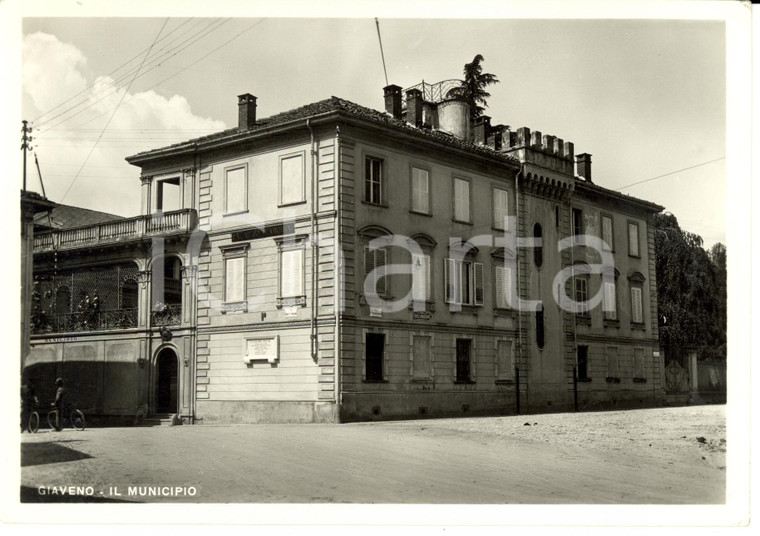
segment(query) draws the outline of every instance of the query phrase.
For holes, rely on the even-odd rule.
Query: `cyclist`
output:
[[[22,434],[28,425],[30,416],[34,407],[38,402],[34,385],[34,381],[30,377],[26,382],[21,389],[22,408],[21,419],[21,430]]]
[[[56,381],[57,388],[55,401],[51,403],[51,406],[55,408],[56,418],[56,430],[60,431],[62,427],[62,412],[64,404],[64,399],[65,391],[63,387],[63,382],[62,378],[58,378]]]

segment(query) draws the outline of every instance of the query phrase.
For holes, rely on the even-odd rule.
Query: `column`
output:
[[[151,214],[151,196],[152,184],[153,176],[145,175],[140,178],[142,186],[141,193],[141,214],[147,215]]]
[[[149,328],[150,326],[151,303],[150,299],[151,291],[151,270],[143,270],[138,272],[138,328]]]
[[[184,265],[180,268],[182,281],[182,325],[194,325],[194,316],[196,308],[195,297],[195,284],[198,272],[198,265]]]

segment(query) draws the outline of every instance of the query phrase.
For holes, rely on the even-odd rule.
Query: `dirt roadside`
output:
[[[55,433],[44,430],[35,435],[21,435],[23,501],[57,501],[61,500],[216,503],[261,503],[554,504],[722,504],[725,500],[725,405],[626,411],[328,425],[187,426],[147,428],[107,428]],[[62,495],[49,491],[57,486],[92,487],[92,494]],[[160,495],[140,495],[152,485]],[[166,489],[185,491],[165,495]]]

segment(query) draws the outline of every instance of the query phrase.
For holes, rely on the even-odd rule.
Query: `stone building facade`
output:
[[[384,88],[385,112],[378,112],[335,97],[263,119],[256,118],[256,98],[248,94],[238,96],[239,125],[223,132],[131,156],[126,160],[141,169],[142,216],[40,233],[35,238],[35,272],[42,297],[39,311],[70,316],[36,324],[26,368],[32,376],[48,369],[76,378],[91,398],[79,405],[101,414],[177,413],[187,422],[319,422],[567,410],[601,406],[658,404],[662,397],[662,363],[658,352],[657,311],[652,218],[663,207],[605,189],[592,182],[590,154],[575,155],[573,144],[523,127],[514,131],[483,116],[472,124],[466,102],[447,98],[446,83]],[[73,305],[93,295],[81,291],[87,278],[100,284],[98,324],[82,324],[89,309]]]

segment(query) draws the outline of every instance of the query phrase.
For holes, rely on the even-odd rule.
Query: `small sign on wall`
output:
[[[279,336],[275,335],[276,336],[248,338],[244,339],[243,356],[243,361],[247,363],[253,361],[261,361],[265,360],[271,363],[276,362],[279,358]]]
[[[370,307],[370,317],[375,317],[379,318],[382,317],[382,308]]]

